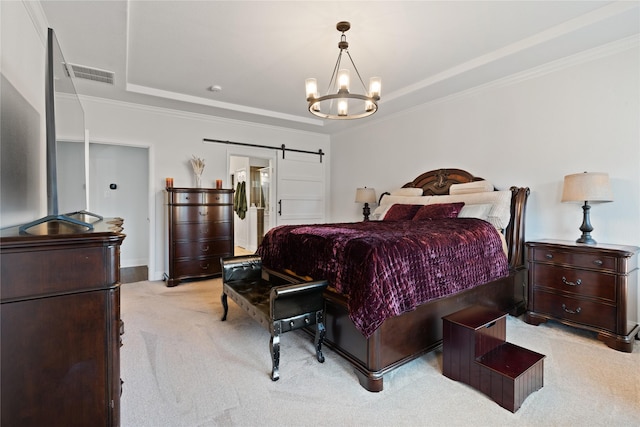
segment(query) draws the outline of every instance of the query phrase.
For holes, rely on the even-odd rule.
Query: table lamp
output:
[[[371,188],[363,187],[365,188],[357,188],[356,192],[355,203],[364,203],[363,211],[364,221],[369,221],[370,210],[369,203],[376,203],[376,198],[375,189]]]
[[[589,203],[600,203],[613,201],[613,196],[609,180],[608,173],[585,172],[565,176],[564,181],[562,198],[562,202],[579,202],[583,203],[583,222],[579,229],[582,231],[582,236],[575,242],[593,245],[597,243],[591,236],[591,232],[593,228],[590,222],[590,207]]]

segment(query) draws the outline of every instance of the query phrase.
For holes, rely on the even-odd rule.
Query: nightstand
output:
[[[537,325],[551,319],[575,327],[597,332],[598,338],[610,347],[619,351],[632,352],[634,335],[637,339],[640,329],[638,323],[638,255],[640,251],[639,247],[605,244],[589,245],[579,244],[572,242],[551,239],[526,242],[529,281],[527,311],[525,318],[526,323]]]

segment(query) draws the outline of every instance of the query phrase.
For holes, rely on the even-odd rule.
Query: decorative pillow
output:
[[[465,204],[464,202],[459,202],[457,203],[431,204],[429,205],[421,206],[414,216],[412,220],[430,220],[446,218],[456,218]]]
[[[475,181],[467,183],[457,184],[453,184],[450,186],[449,193],[451,195],[457,195],[475,193],[494,191],[494,186],[489,182],[485,180],[480,181]]]
[[[416,213],[422,206],[419,205],[393,204],[386,213],[383,218],[384,221],[389,221],[410,220],[414,217]]]
[[[500,191],[495,191],[458,195],[452,195],[434,196],[430,198],[427,204],[464,202],[467,205],[491,204],[491,209],[488,214],[487,221],[491,223],[497,230],[504,230],[508,225],[510,220],[511,190],[502,190]]]
[[[474,204],[476,205],[469,204],[465,204],[458,215],[458,217],[463,218],[476,218],[481,219],[486,221],[492,208],[492,204]]]
[[[401,189],[397,189],[390,192],[390,195],[395,196],[422,196],[424,191],[420,188],[399,188]]]

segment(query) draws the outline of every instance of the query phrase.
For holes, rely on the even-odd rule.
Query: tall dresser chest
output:
[[[28,230],[29,234],[21,233],[16,229],[5,229],[0,232],[0,266],[1,388],[0,413],[2,426],[120,426],[120,349],[123,324],[120,318],[120,247],[125,236],[121,232],[122,220],[105,220],[95,223],[93,230],[58,222],[40,224]]]
[[[233,189],[179,188],[167,188],[168,200],[168,215],[169,273],[167,279],[167,286],[174,286],[184,279],[208,278],[221,273],[220,258],[233,255],[234,251],[233,206]]]

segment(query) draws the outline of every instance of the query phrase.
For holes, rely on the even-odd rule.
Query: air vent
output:
[[[114,79],[115,73],[109,71],[97,69],[79,65],[67,63],[65,64],[65,68],[69,76],[73,78],[83,79],[114,85]]]

